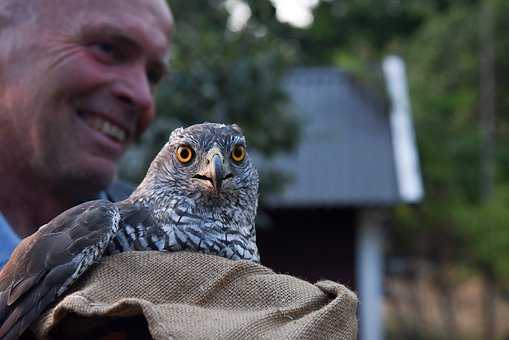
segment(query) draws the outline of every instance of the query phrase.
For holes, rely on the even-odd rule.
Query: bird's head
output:
[[[197,250],[233,259],[241,259],[259,261],[259,257],[256,242],[255,220],[258,198],[258,175],[253,163],[247,152],[246,139],[238,126],[209,123],[204,123],[186,128],[180,128],[173,131],[167,143],[153,161],[143,181],[130,198],[137,205],[141,205],[152,210],[153,221],[167,233],[169,229],[174,231],[169,241],[172,250]]]
[[[248,154],[246,140],[240,128],[236,125],[227,125],[211,123],[203,123],[184,128],[178,128],[172,132],[168,142],[152,163],[146,177],[157,190],[170,191],[169,194],[207,200],[211,202],[219,202],[225,199],[241,199],[256,198],[258,189],[258,174]]]

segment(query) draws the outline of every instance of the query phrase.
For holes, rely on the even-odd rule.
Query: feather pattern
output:
[[[67,211],[39,229],[38,232],[27,238],[16,248],[10,260],[0,273],[0,339],[14,339],[19,337],[29,324],[53,301],[59,296],[103,253],[113,234],[117,231],[120,214],[115,205],[103,200],[84,203]]]

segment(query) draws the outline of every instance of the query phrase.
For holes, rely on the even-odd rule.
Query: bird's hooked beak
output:
[[[209,156],[209,171],[213,186],[217,194],[221,191],[222,184],[224,177],[223,157],[218,151]]]
[[[200,174],[193,177],[204,180],[208,180],[212,185],[216,194],[220,193],[222,188],[223,180],[230,177],[234,177],[230,174],[226,174],[227,170],[224,163],[224,158],[221,151],[216,147],[210,150],[207,156],[206,162],[207,166],[203,174]]]

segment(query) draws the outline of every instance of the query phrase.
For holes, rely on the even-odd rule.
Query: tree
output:
[[[427,251],[440,255],[440,249],[447,248],[453,262],[478,270],[490,284],[486,285],[487,308],[482,312],[485,317],[485,338],[491,338],[494,333],[494,299],[496,288],[507,282],[507,261],[501,259],[508,257],[509,231],[506,225],[506,213],[503,206],[507,204],[507,142],[507,117],[499,115],[495,130],[493,106],[507,108],[507,101],[494,93],[494,86],[503,93],[508,90],[507,83],[502,77],[496,79],[497,85],[493,86],[489,77],[481,76],[480,65],[485,65],[499,70],[508,68],[508,60],[501,57],[507,53],[497,48],[497,55],[481,54],[486,38],[479,39],[479,23],[480,3],[451,6],[448,11],[431,18],[417,33],[407,48],[407,59],[414,70],[411,74],[412,93],[428,198],[421,208],[416,210],[414,218],[420,218],[427,223],[423,232],[429,234],[435,241]],[[499,17],[491,22],[496,24],[490,34],[496,45],[507,44],[504,32],[507,28],[503,17],[508,15],[509,6],[501,1],[494,1],[490,4]],[[494,152],[493,140],[496,134],[500,151]],[[484,121],[482,130],[478,128],[479,120]],[[493,170],[496,165],[498,170],[496,177]],[[435,142],[440,140],[440,148]],[[483,24],[488,24],[484,18]]]

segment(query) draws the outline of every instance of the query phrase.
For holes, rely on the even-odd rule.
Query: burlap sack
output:
[[[278,274],[263,266],[243,261],[232,261],[214,256],[185,252],[172,253],[150,252],[131,252],[105,258],[87,274],[75,287],[73,293],[67,296],[48,312],[32,329],[38,338],[47,339],[267,339],[355,339],[357,330],[356,308],[357,300],[356,295],[340,284],[329,281],[321,281],[314,285],[291,276]]]

